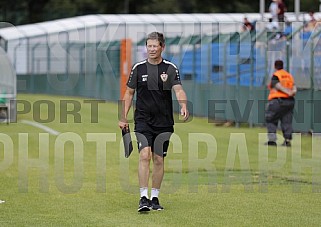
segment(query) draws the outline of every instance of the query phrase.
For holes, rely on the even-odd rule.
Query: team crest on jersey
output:
[[[145,81],[147,81],[148,75],[142,75],[142,79],[143,83]]]
[[[167,75],[164,71],[160,76],[163,82],[166,82],[168,78],[168,73]]]

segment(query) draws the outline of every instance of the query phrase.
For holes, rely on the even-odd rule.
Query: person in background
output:
[[[292,28],[291,22],[287,21],[285,22],[285,26],[286,24],[283,35],[286,37],[287,36],[291,35],[293,31]]]
[[[164,158],[167,154],[170,136],[174,131],[173,126],[174,124],[172,98],[172,90],[173,90],[179,103],[181,108],[180,113],[184,121],[188,120],[189,114],[187,107],[187,96],[182,86],[178,69],[176,65],[169,61],[162,58],[162,53],[165,48],[165,39],[163,34],[158,32],[152,32],[146,37],[147,59],[137,63],[133,66],[127,83],[127,88],[123,99],[124,104],[119,125],[121,129],[128,127],[127,115],[131,106],[135,91],[137,91],[136,102],[136,107],[134,116],[135,126],[135,131],[138,143],[139,157],[138,175],[140,190],[140,196],[138,212],[153,210],[163,210],[158,198],[164,174]],[[150,173],[150,165],[151,159],[153,162],[151,192],[150,198],[148,195],[148,185]]]
[[[309,13],[310,19],[308,22],[308,29],[309,31],[313,31],[316,25],[317,25],[317,21],[314,14],[314,11],[310,11]]]
[[[276,139],[277,141],[276,133],[279,120],[281,123],[281,127],[284,139],[283,146],[291,147],[292,134],[293,130],[292,125],[293,111],[295,103],[294,97],[297,91],[293,77],[290,73],[283,69],[283,60],[276,60],[274,64],[275,70],[270,83],[268,87],[270,91],[268,98],[268,103],[266,109],[265,116],[266,124],[268,135],[268,142],[264,145],[273,146],[277,146]]]
[[[271,2],[269,7],[269,11],[271,15],[270,22],[270,26],[273,30],[277,30],[279,29],[278,18],[279,7],[278,6],[278,0],[272,0],[272,2]]]
[[[242,30],[245,31],[253,31],[254,29],[254,28],[253,24],[249,21],[247,17],[244,17]]]
[[[318,21],[316,20],[314,15],[314,11],[310,11],[309,14],[310,18],[309,22],[310,22],[314,24]]]
[[[279,0],[278,3],[278,22],[285,22],[285,13],[287,10],[286,6],[283,0]]]

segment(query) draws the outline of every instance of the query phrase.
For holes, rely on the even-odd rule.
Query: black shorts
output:
[[[142,122],[137,122],[135,125],[135,132],[137,140],[138,148],[139,152],[142,149],[146,147],[151,147],[151,151],[156,153],[158,155],[164,157],[167,155],[168,145],[169,147],[169,141],[171,136],[174,131],[173,126],[169,127],[154,127]]]

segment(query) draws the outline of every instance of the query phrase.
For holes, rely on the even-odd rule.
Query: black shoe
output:
[[[157,197],[153,197],[151,201],[151,205],[153,210],[157,210],[160,211],[164,209],[159,203],[159,201]]]
[[[144,196],[140,198],[138,212],[143,212],[150,211],[151,209],[151,207],[150,200],[148,199]]]
[[[291,142],[289,140],[285,140],[282,145],[282,146],[291,147]]]
[[[274,141],[269,141],[265,143],[265,145],[270,146],[277,146],[277,143]]]

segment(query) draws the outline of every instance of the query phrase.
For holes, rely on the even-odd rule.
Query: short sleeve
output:
[[[274,75],[273,74],[271,81],[271,86],[272,88],[275,87],[276,84],[280,82],[278,77]]]
[[[172,86],[179,84],[181,84],[180,75],[179,70],[176,68],[174,66],[172,70],[174,71],[173,74],[174,76],[172,78],[172,82],[171,80]]]
[[[137,87],[137,66],[136,68],[132,68],[132,69],[129,76],[127,83],[127,86],[133,89],[136,89]]]

